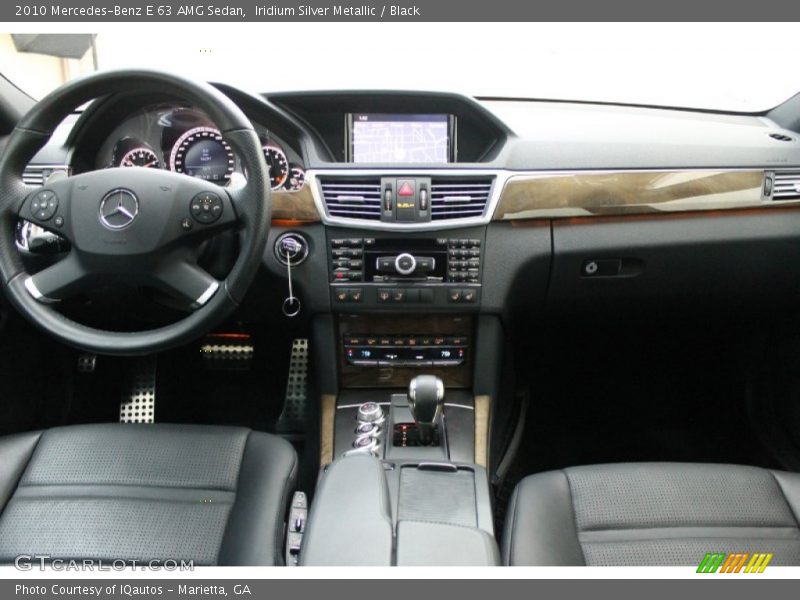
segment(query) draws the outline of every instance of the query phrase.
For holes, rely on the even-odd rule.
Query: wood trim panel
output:
[[[488,464],[488,454],[489,424],[491,400],[489,396],[485,395],[480,395],[475,397],[474,402],[475,462],[478,465],[486,468]]]
[[[278,224],[289,225],[297,225],[306,223],[319,222],[321,219],[316,207],[309,185],[307,185],[297,192],[281,191],[272,192],[272,220]]]
[[[321,396],[320,416],[321,414],[320,431],[320,465],[323,466],[333,462],[334,446],[334,436],[336,405],[336,396],[331,394],[327,394]]]
[[[759,207],[771,207],[784,204],[762,199],[764,170],[718,171],[673,170],[668,171],[561,173],[513,176],[507,181],[493,216],[494,221],[547,218],[563,218],[641,214],[659,214],[692,211],[737,209]]]

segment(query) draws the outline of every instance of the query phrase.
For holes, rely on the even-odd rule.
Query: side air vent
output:
[[[431,183],[431,216],[432,220],[456,219],[482,216],[486,209],[494,181],[494,177],[433,177]]]
[[[796,200],[800,199],[800,172],[775,172],[774,177],[772,195],[772,200]]]
[[[770,133],[769,136],[770,137],[776,140],[785,142],[789,142],[793,141],[793,138],[784,134],[780,133]]]
[[[26,185],[35,186],[42,186],[47,179],[53,172],[58,171],[68,172],[68,167],[64,165],[28,165],[23,172],[23,181]]]
[[[323,196],[329,215],[337,217],[372,220],[381,220],[381,177],[362,177],[358,178],[332,177],[319,178]]]

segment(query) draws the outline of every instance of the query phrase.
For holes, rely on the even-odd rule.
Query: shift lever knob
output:
[[[431,375],[420,375],[410,381],[408,395],[409,408],[417,425],[420,444],[428,445],[432,442],[434,428],[441,415],[445,392],[443,381],[438,377]]]

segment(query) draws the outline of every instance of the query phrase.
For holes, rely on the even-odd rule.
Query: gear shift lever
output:
[[[430,445],[433,440],[433,434],[442,412],[445,391],[443,382],[439,377],[431,375],[419,375],[411,380],[409,385],[408,396],[409,409],[417,425],[419,441],[421,445]]]

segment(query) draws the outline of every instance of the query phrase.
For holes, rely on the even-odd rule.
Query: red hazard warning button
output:
[[[414,180],[403,180],[398,182],[398,190],[397,194],[401,197],[412,197],[415,195],[414,186]]]

